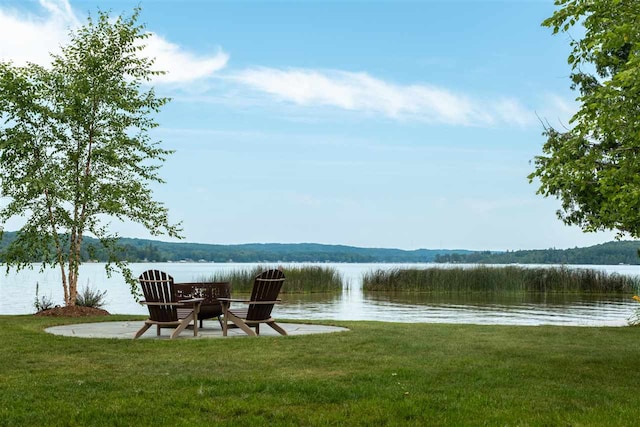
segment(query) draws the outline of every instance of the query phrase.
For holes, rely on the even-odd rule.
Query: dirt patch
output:
[[[65,306],[63,307],[57,307],[50,309],[41,311],[35,314],[35,316],[44,316],[67,317],[99,316],[106,316],[111,314],[108,311],[101,309],[89,307],[77,306]]]

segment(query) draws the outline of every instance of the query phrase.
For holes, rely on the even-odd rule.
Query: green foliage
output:
[[[299,293],[304,292],[308,293],[331,292],[337,292],[342,291],[344,285],[342,276],[335,268],[323,266],[301,266],[297,267],[288,267],[284,268],[286,280],[283,289],[286,293]]]
[[[70,40],[59,55],[52,55],[52,67],[46,68],[31,64],[21,67],[0,61],[0,193],[9,203],[0,210],[0,223],[14,217],[22,217],[27,221],[3,253],[4,263],[20,268],[28,267],[34,257],[42,261],[43,265],[57,265],[61,271],[66,305],[76,304],[78,271],[85,232],[96,236],[108,259],[107,270],[110,274],[115,264],[135,290],[135,281],[126,265],[118,256],[119,250],[115,237],[108,232],[109,221],[114,218],[140,223],[154,235],[165,233],[176,237],[179,230],[167,221],[167,208],[152,199],[151,183],[162,182],[157,172],[161,164],[170,153],[151,141],[148,132],[158,125],[151,117],[169,100],[156,96],[153,89],[143,88],[157,72],[152,70],[153,61],[140,55],[144,47],[142,43],[149,35],[138,22],[139,8],[130,16],[112,20],[107,13],[99,12],[96,20],[89,18],[86,25],[70,33]]]
[[[232,287],[232,292],[250,292],[252,288],[253,282],[256,276],[266,269],[266,267],[257,266],[252,269],[222,271],[216,272],[201,279],[204,282],[230,282]],[[285,291],[284,286],[281,292]]]
[[[584,248],[533,250],[525,250],[501,252],[493,252],[485,251],[466,254],[454,254],[437,256],[435,262],[441,263],[498,264],[586,264],[596,265],[640,264],[640,257],[638,257],[638,249],[640,242],[634,241],[615,241]]]
[[[284,268],[285,281],[280,293],[310,293],[333,292],[342,290],[343,286],[343,279],[339,273],[335,268],[320,266],[295,266]],[[268,268],[262,266],[258,266],[252,269],[238,270],[234,270],[223,272],[218,272],[202,279],[202,281],[213,282],[230,282],[232,287],[232,292],[251,292],[255,277]]]
[[[134,251],[142,245],[152,245],[156,254],[160,254],[159,260],[174,260],[188,259],[197,261],[201,259],[218,262],[341,262],[356,263],[379,262],[431,262],[438,253],[467,253],[471,251],[439,250],[420,249],[408,251],[397,249],[373,248],[363,248],[340,245],[328,245],[308,243],[298,244],[279,244],[275,243],[230,245],[212,245],[188,243],[165,243],[146,241],[137,241],[128,239],[125,244]]]
[[[567,59],[572,68],[572,88],[579,91],[580,108],[570,121],[571,129],[561,131],[547,125],[544,134],[547,138],[542,155],[535,158],[535,171],[529,175],[529,180],[540,179],[538,194],[558,197],[561,201],[562,210],[557,215],[567,224],[579,225],[585,232],[610,229],[636,237],[640,237],[640,108],[640,19],[640,3],[636,0],[556,0],[559,9],[542,24],[557,32],[567,32],[578,23],[585,31],[582,39],[571,39],[572,52]]]
[[[588,264],[601,265],[640,264],[640,258],[637,254],[640,246],[639,241],[614,241],[583,248],[532,250],[524,250],[500,252],[460,250],[428,250],[406,251],[395,249],[363,248],[315,244],[256,244],[224,245],[171,242],[140,239],[120,238],[116,243],[121,249],[117,255],[120,260],[131,262],[201,261],[212,262],[254,262],[274,263],[297,262],[401,262],[476,263],[499,264],[519,263],[524,264]],[[93,260],[104,262],[109,260],[108,254],[100,245],[99,241],[90,237],[84,237],[81,252],[81,261]],[[2,252],[4,248],[16,238],[16,232],[5,232],[0,243],[0,262],[3,262]],[[31,261],[37,262],[42,260],[33,254]]]
[[[76,305],[80,306],[96,308],[102,308],[106,303],[105,299],[107,292],[106,290],[104,291],[95,290],[87,285],[79,292],[77,296]]]
[[[608,274],[603,271],[560,268],[528,268],[511,266],[503,267],[493,267],[480,266],[471,268],[438,268],[377,270],[363,275],[363,289],[367,291],[395,291],[461,293],[474,292],[544,292],[609,293],[632,293],[639,289],[640,279],[617,274]]]
[[[274,243],[256,244],[223,245],[177,242],[166,242],[142,239],[120,238],[117,243],[121,250],[116,254],[120,259],[132,262],[200,261],[215,262],[263,262],[268,263],[303,262],[432,262],[438,254],[466,254],[472,252],[467,250],[434,250],[422,249],[409,251],[397,249],[371,248],[362,248],[338,245],[308,244],[280,244]],[[109,255],[101,246],[99,241],[90,237],[84,237],[81,258],[84,262],[88,260],[109,261]],[[0,243],[0,262],[2,262],[2,250],[17,237],[16,232],[5,232]],[[32,261],[37,262],[42,260],[33,254]]]

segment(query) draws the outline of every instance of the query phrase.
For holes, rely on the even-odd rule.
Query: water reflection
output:
[[[403,321],[462,323],[491,324],[515,324],[538,325],[545,324],[568,325],[626,325],[629,317],[635,308],[629,297],[619,296],[605,296],[568,294],[536,294],[532,293],[505,295],[486,294],[438,295],[419,294],[409,295],[367,293],[365,298],[370,306],[377,307],[379,312],[387,311],[403,317]]]
[[[415,323],[425,322],[491,324],[617,326],[624,326],[638,305],[628,296],[607,296],[583,294],[552,294],[517,293],[505,295],[478,293],[456,294],[416,294],[373,292],[363,292],[361,280],[363,273],[377,269],[404,268],[430,268],[434,264],[323,264],[337,269],[347,284],[341,292],[329,294],[281,294],[283,302],[274,312],[275,317],[286,319],[370,320]],[[55,270],[47,270],[41,273],[35,270],[0,276],[0,314],[26,314],[34,312],[35,284],[39,283],[40,295],[50,296],[55,302],[62,303],[62,293],[59,273]],[[134,301],[121,277],[106,277],[103,264],[86,264],[81,267],[82,286],[88,284],[96,289],[107,290],[107,310],[115,314],[147,314],[147,309]],[[191,281],[218,271],[254,268],[257,264],[157,264],[132,264],[133,273],[137,275],[150,268],[160,269],[171,273],[177,281]],[[627,266],[579,266],[575,268],[594,268],[622,274],[637,274],[638,268]]]
[[[611,302],[616,301],[620,303],[629,302],[629,297],[624,295],[606,295],[582,293],[555,293],[549,292],[545,293],[525,292],[499,293],[484,292],[464,293],[414,293],[392,292],[370,292],[364,291],[365,298],[369,300],[393,302],[408,304],[429,305],[470,305],[489,306],[496,305],[503,306],[532,304],[546,306],[559,306],[581,304],[591,304],[603,301]]]
[[[352,288],[343,291],[339,298],[334,295],[315,295],[311,297],[283,295],[283,304],[277,308],[277,316],[281,318],[298,319],[370,320],[415,323],[466,323],[481,324],[562,325],[603,326],[625,326],[637,305],[627,296],[608,296],[567,294],[524,294],[502,295],[481,294],[445,295],[386,293],[364,293]]]

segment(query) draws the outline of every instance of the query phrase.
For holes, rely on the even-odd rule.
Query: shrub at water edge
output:
[[[104,307],[106,303],[106,297],[107,291],[101,291],[96,289],[90,288],[88,284],[79,292],[77,296],[76,305],[86,307],[96,308],[100,309]]]

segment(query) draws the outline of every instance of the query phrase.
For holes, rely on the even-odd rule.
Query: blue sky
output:
[[[172,221],[182,221],[186,241],[225,244],[256,242],[312,242],[370,247],[491,249],[496,250],[586,246],[613,239],[613,233],[584,234],[578,228],[564,226],[554,215],[560,203],[535,195],[536,187],[526,179],[544,142],[539,116],[556,126],[566,124],[576,108],[575,93],[569,91],[568,36],[554,36],[539,24],[555,10],[552,1],[301,1],[295,2],[154,0],[130,1],[0,0],[0,60],[47,62],[47,53],[66,41],[66,30],[83,23],[98,7],[127,15],[138,3],[142,8],[141,20],[152,34],[147,51],[168,74],[153,83],[159,93],[174,99],[157,117],[161,126],[153,136],[175,152],[161,169],[167,184],[154,187],[155,197],[168,205]],[[124,236],[145,238],[149,235],[138,225],[114,222],[111,227]]]

